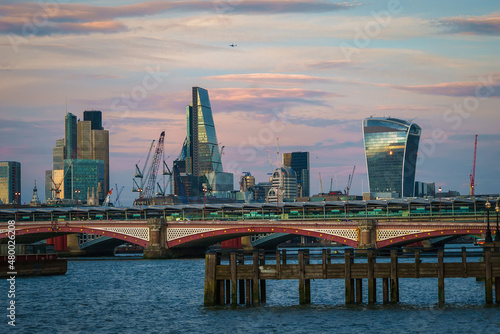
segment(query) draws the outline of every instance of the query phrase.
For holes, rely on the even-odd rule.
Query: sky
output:
[[[35,179],[42,201],[44,192],[44,171],[52,168],[52,151],[56,140],[64,137],[64,116],[68,111],[83,119],[83,110],[102,110],[104,129],[110,130],[110,185],[124,187],[120,200],[128,206],[138,194],[131,191],[135,164],[143,165],[152,140],[165,131],[165,157],[169,165],[178,156],[186,133],[185,107],[191,103],[191,87],[198,86],[208,89],[219,143],[225,147],[222,158],[225,171],[235,173],[235,188],[242,171],[250,171],[260,183],[268,180],[268,175],[279,163],[281,152],[310,151],[311,193],[320,193],[320,173],[323,191],[345,189],[350,172],[356,166],[351,193],[360,194],[368,189],[361,120],[371,116],[389,116],[413,121],[423,128],[415,179],[467,194],[474,153],[474,135],[478,134],[476,177],[476,193],[500,193],[500,130],[500,65],[500,3],[495,0],[473,1],[463,0],[303,1],[297,0],[137,1],[131,0],[26,2],[3,0],[0,4],[0,161],[20,161],[22,166],[22,202],[30,202]]]

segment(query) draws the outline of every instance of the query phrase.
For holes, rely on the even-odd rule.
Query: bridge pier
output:
[[[146,221],[149,228],[150,238],[149,244],[144,250],[143,257],[148,259],[152,259],[167,258],[167,250],[164,245],[166,244],[162,240],[162,233],[165,229],[166,224],[164,219],[160,218],[150,218]]]
[[[358,224],[359,234],[359,238],[358,249],[372,249],[376,248],[376,224],[375,220],[371,219],[365,220],[359,220]]]

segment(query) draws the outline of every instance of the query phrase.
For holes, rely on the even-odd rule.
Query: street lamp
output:
[[[440,220],[442,221],[441,205],[441,197],[442,189],[440,186],[438,190],[439,192],[439,204]]]
[[[499,224],[499,214],[500,210],[499,203],[500,199],[498,199],[497,202],[495,209],[496,213],[496,229],[495,242],[499,242],[500,241]]]
[[[16,214],[16,220],[18,220],[18,216],[20,197],[21,193],[19,192],[15,192],[16,202],[17,207]]]
[[[77,210],[77,220],[79,220],[79,195],[80,191],[81,190],[77,189],[75,191],[77,199],[76,198]]]
[[[205,213],[206,209],[206,197],[207,187],[205,186],[203,186],[204,200],[203,215],[203,220],[205,220],[206,212]]]
[[[139,201],[140,207],[140,221],[142,218],[142,193],[143,189],[142,188],[138,188],[138,191],[140,195]]]
[[[487,229],[485,239],[485,243],[489,243],[492,242],[491,230],[490,229],[489,211],[491,207],[491,205],[489,201],[489,198],[487,198],[487,202],[486,200],[485,206],[487,213]]]

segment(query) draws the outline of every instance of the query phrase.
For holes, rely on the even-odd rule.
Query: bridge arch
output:
[[[75,227],[65,226],[49,227],[43,226],[45,227],[40,227],[20,228],[15,230],[16,236],[26,236],[36,234],[42,234],[43,236],[38,240],[42,240],[53,237],[70,234],[78,234],[80,233],[97,235],[111,237],[109,238],[117,239],[144,247],[149,246],[149,241],[145,240],[118,232],[105,230],[97,228],[83,227]],[[8,233],[2,233],[0,236],[0,242],[8,237]],[[17,237],[16,240],[20,240]]]
[[[194,247],[208,246],[223,241],[238,237],[246,236],[265,233],[284,233],[305,236],[315,237],[336,242],[353,247],[357,247],[358,241],[326,233],[297,228],[256,227],[232,227],[225,229],[220,229],[204,232],[197,233],[173,239],[167,241],[168,248]]]
[[[401,246],[424,240],[432,239],[437,237],[452,236],[460,236],[478,234],[482,234],[486,233],[486,229],[482,228],[469,228],[467,229],[445,229],[432,231],[428,231],[418,232],[396,237],[391,238],[380,241],[377,242],[377,248],[385,248],[397,246]]]

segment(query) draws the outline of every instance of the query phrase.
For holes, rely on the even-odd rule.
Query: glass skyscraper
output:
[[[77,196],[75,192],[76,190],[80,190],[79,196],[78,200],[87,201],[87,193],[94,189],[96,193],[104,187],[104,162],[101,160],[77,159],[73,160],[67,159],[64,162],[66,174],[64,180],[64,199],[76,199]]]
[[[20,198],[15,194],[21,192],[21,166],[20,162],[8,161],[2,161],[0,164],[0,203],[7,204],[20,204]]]
[[[224,173],[221,158],[209,97],[207,90],[199,87],[192,87],[192,104],[186,108],[187,128],[187,135],[183,145],[181,153],[179,157],[174,163],[174,186],[176,195],[197,196],[202,193],[202,187],[207,186],[214,197],[217,192],[226,192],[233,189],[233,174],[229,173]]]
[[[290,153],[283,153],[283,165],[291,168],[295,171],[297,178],[298,187],[297,191],[297,195],[301,197],[310,197],[310,173],[309,156],[309,152],[294,152]]]
[[[371,193],[388,193],[397,194],[398,197],[412,197],[414,193],[416,164],[421,128],[416,124],[411,122],[393,118],[378,118],[374,117],[363,120],[363,129],[366,160],[368,175],[369,188]]]

